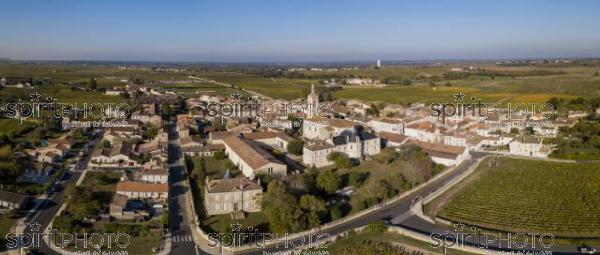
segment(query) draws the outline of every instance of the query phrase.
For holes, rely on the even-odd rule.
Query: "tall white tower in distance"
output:
[[[377,66],[376,66],[378,69],[381,68],[381,62],[378,58],[377,62]]]
[[[311,91],[309,95],[307,97],[307,116],[308,118],[312,118],[317,117],[318,113],[319,99],[318,95],[315,91],[314,84],[313,82],[311,85]]]

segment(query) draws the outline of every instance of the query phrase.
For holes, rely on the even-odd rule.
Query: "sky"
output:
[[[412,1],[390,0],[178,0],[163,1],[144,0],[8,0],[0,2],[0,57],[23,60],[94,60],[228,62],[361,61],[376,60],[493,59],[560,57],[600,57],[600,1],[590,0],[497,0],[493,1],[467,0]]]

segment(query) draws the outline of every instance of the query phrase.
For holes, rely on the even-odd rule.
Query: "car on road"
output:
[[[584,244],[585,245],[581,245],[583,246],[578,247],[579,252],[583,254],[596,254],[597,252],[598,251],[594,248]]]

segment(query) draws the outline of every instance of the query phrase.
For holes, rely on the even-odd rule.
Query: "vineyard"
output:
[[[515,233],[552,233],[557,237],[571,238],[586,237],[591,238],[600,236],[600,164],[586,163],[563,163],[533,160],[505,158],[494,158],[483,161],[475,172],[476,177],[472,180],[450,199],[436,216],[455,222],[461,222],[468,225],[473,225],[486,229],[505,231]]]

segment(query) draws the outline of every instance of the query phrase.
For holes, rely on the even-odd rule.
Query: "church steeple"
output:
[[[311,91],[309,95],[307,97],[307,117],[310,118],[316,117],[317,115],[318,108],[319,102],[318,94],[316,94],[315,90],[314,83],[311,83]]]

